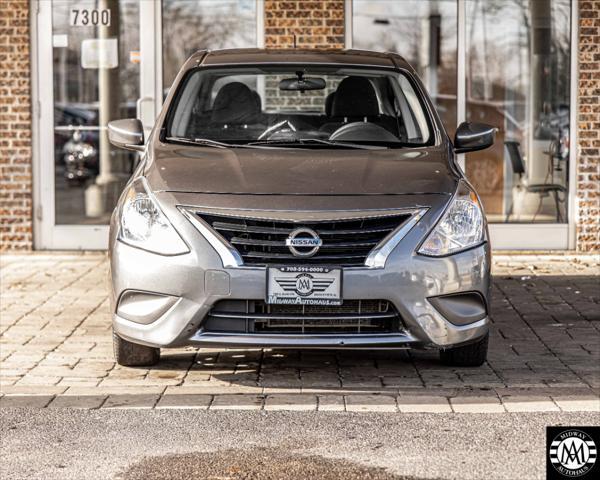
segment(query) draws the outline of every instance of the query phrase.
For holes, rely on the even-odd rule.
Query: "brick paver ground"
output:
[[[600,411],[600,284],[598,256],[499,255],[495,257],[489,361],[481,368],[451,368],[440,365],[434,352],[367,352],[182,349],[164,351],[160,365],[152,368],[127,368],[116,365],[113,359],[107,291],[107,262],[105,253],[6,255],[1,258],[0,355],[0,406],[95,408],[176,408],[408,412]]]

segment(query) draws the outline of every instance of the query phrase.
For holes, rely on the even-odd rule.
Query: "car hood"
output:
[[[450,168],[447,158],[448,151],[441,147],[410,149],[365,150],[361,149],[257,148],[217,148],[168,144],[156,142],[145,171],[150,187],[155,191],[200,193],[298,195],[350,195],[451,193],[455,191],[458,178]]]

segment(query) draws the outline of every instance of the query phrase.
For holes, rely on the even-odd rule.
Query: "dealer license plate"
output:
[[[274,304],[334,305],[340,305],[342,301],[341,291],[342,277],[341,269],[322,266],[279,266],[269,268],[267,275],[267,303]]]

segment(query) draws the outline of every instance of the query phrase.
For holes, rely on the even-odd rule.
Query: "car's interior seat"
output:
[[[221,87],[214,100],[211,117],[211,123],[215,125],[219,125],[225,128],[232,126],[247,125],[255,123],[258,119],[261,112],[260,107],[260,99],[255,92],[246,85],[240,82],[232,82]]]
[[[262,101],[259,93],[254,90],[251,90],[252,93],[255,99],[257,106],[259,112],[262,112]]]
[[[331,117],[332,115],[333,102],[335,97],[335,91],[329,93],[325,99],[325,114],[327,117]]]
[[[213,139],[255,139],[265,128],[262,116],[260,95],[242,82],[231,82],[220,88],[214,100],[210,118],[210,125],[208,129]]]
[[[322,126],[320,130],[332,133],[346,123],[350,123],[358,121],[366,121],[369,116],[377,116],[379,113],[379,107],[375,91],[371,83],[368,79],[363,77],[352,76],[344,79],[339,84],[335,94],[331,95],[326,98],[326,114],[327,112],[327,103],[331,101],[331,111],[328,113],[329,121]]]
[[[341,81],[336,91],[328,96],[325,101],[325,108],[330,120],[321,126],[320,130],[328,133],[332,133],[346,124],[356,122],[372,122],[380,125],[389,130],[393,133],[397,134],[397,127],[394,122],[390,122],[388,117],[380,114],[379,103],[375,89],[368,78],[356,76],[350,76]],[[331,102],[331,113],[327,112],[329,101]]]
[[[217,93],[211,109],[202,114],[196,113],[189,125],[187,135],[195,138],[208,136],[217,140],[222,139],[253,139],[265,129],[263,117],[262,119],[261,99],[259,94],[241,82],[231,82],[221,87]]]
[[[376,116],[379,114],[379,106],[376,93],[374,87],[368,79],[364,77],[350,76],[341,81],[332,102],[332,109],[331,113],[332,117],[344,117],[354,121],[360,120],[361,117]]]

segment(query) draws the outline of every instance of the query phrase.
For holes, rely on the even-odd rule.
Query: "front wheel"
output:
[[[487,334],[475,343],[462,346],[440,350],[440,360],[445,364],[450,366],[475,367],[483,365],[487,358],[489,334]]]
[[[113,347],[115,360],[119,365],[126,366],[152,366],[158,364],[160,357],[160,349],[130,342],[123,339],[113,332]]]

